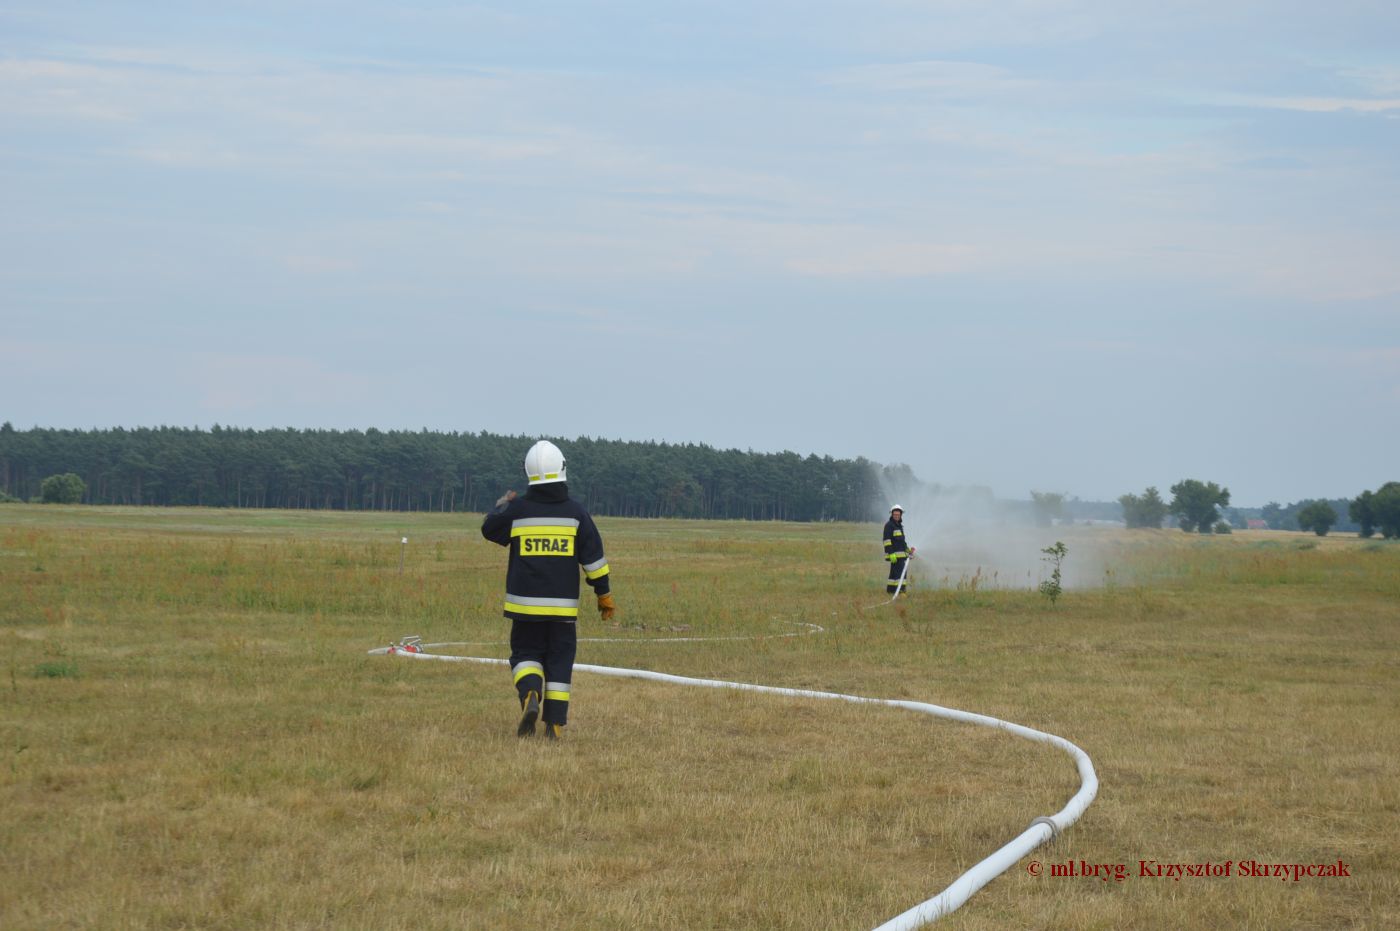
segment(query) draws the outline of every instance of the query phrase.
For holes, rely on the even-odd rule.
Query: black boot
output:
[[[521,699],[521,705],[523,713],[517,731],[518,737],[529,737],[534,735],[536,725],[540,712],[540,694],[536,691],[530,689]]]

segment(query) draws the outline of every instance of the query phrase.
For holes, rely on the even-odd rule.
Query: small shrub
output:
[[[1337,521],[1338,515],[1326,501],[1312,501],[1299,511],[1296,518],[1300,529],[1306,531],[1313,531],[1318,537],[1325,536]]]
[[[43,503],[77,504],[81,502],[86,491],[86,486],[81,477],[74,473],[69,472],[59,475],[53,475],[46,478],[40,483],[41,499]]]
[[[1057,541],[1054,545],[1040,550],[1046,555],[1044,561],[1051,563],[1053,567],[1050,579],[1041,582],[1038,589],[1042,595],[1046,597],[1053,607],[1063,590],[1061,583],[1061,563],[1067,552],[1067,548],[1062,541]]]

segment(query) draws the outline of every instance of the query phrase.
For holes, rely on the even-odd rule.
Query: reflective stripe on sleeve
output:
[[[582,568],[587,579],[594,580],[610,573],[610,569],[606,557],[595,562],[583,564]]]

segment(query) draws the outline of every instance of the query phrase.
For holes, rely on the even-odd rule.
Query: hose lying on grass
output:
[[[576,664],[573,669],[615,677],[644,679],[696,687],[725,688],[807,698],[829,699],[898,707],[942,718],[1000,729],[1030,740],[1051,744],[1068,753],[1075,762],[1081,779],[1081,788],[1057,814],[1035,818],[1021,834],[965,872],[942,892],[878,926],[874,931],[912,931],[958,909],[972,895],[1041,844],[1063,832],[1081,816],[1097,794],[1098,782],[1092,761],[1082,749],[1061,737],[989,716],[922,702],[864,697],[845,694],[695,678],[642,670],[584,664]],[[403,656],[414,659],[508,665],[508,660],[429,653],[426,649],[454,644],[423,644],[413,636],[396,645],[369,650],[371,654]],[[669,638],[680,640],[701,638]]]

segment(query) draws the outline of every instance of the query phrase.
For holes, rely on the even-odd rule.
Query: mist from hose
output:
[[[1031,502],[997,499],[987,487],[951,487],[909,481],[907,472],[897,481],[882,473],[881,484],[887,507],[900,503],[904,509],[903,522],[908,543],[917,548],[917,557],[910,570],[915,589],[929,586],[1016,589],[1036,589],[1041,581],[1048,579],[1053,568],[1042,551],[1060,540],[1070,549],[1061,566],[1063,589],[1100,586],[1104,579],[1104,558],[1078,527],[1038,525]],[[888,519],[888,509],[879,520]]]

